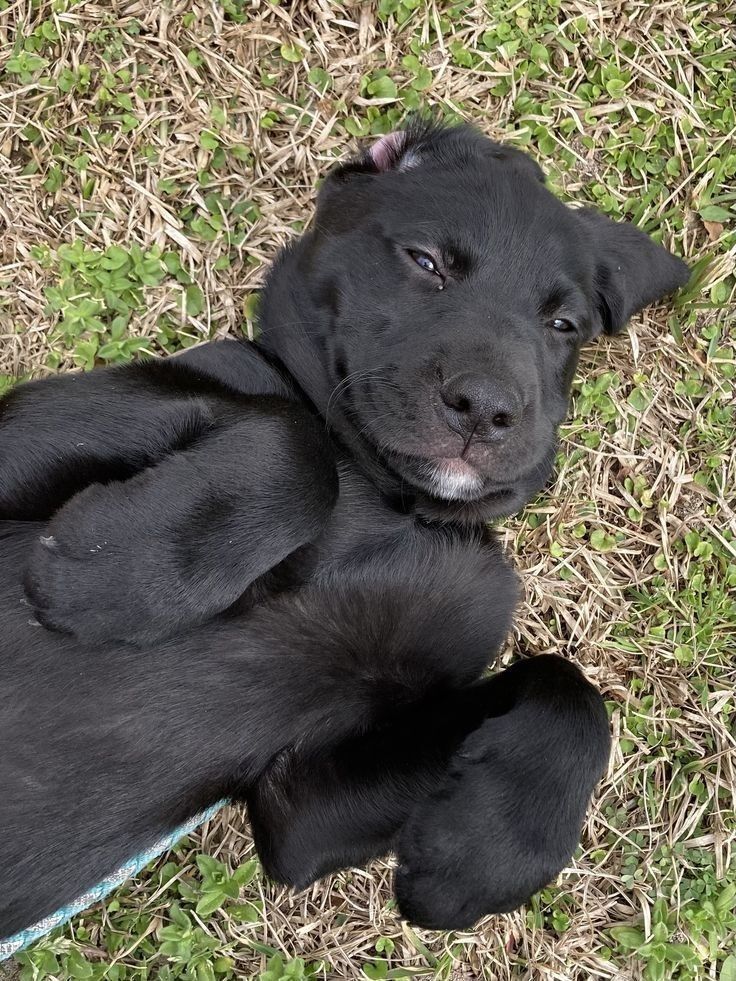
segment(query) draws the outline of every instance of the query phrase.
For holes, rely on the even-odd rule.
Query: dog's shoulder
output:
[[[224,339],[205,343],[159,361],[139,362],[139,369],[150,373],[162,384],[166,384],[192,392],[209,391],[214,387],[219,395],[223,392],[246,397],[274,396],[291,400],[299,398],[296,386],[285,371],[256,344],[244,340]]]

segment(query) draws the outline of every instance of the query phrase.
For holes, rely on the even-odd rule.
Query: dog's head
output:
[[[431,506],[454,501],[453,509],[489,518],[513,512],[543,486],[551,471],[558,427],[566,413],[571,383],[581,346],[601,332],[618,332],[634,312],[686,282],[688,267],[631,225],[615,223],[597,212],[567,208],[545,188],[540,168],[522,152],[490,141],[472,129],[419,123],[380,139],[358,157],[332,171],[321,188],[314,227],[278,262],[269,285],[264,322],[264,343],[280,356],[340,436]]]

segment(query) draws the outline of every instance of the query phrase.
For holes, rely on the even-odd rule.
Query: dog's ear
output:
[[[488,682],[493,705],[506,686],[505,698],[513,702],[506,713],[486,719],[464,742],[454,755],[445,776],[410,815],[399,838],[396,892],[402,915],[422,927],[440,929],[467,929],[485,914],[510,912],[556,877],[570,859],[577,844],[589,797],[607,762],[610,745],[607,717],[601,696],[573,665],[559,657],[541,656],[518,663]]]
[[[595,263],[594,289],[598,320],[596,332],[615,334],[623,328],[633,314],[685,284],[689,277],[688,265],[656,243],[646,234],[627,222],[616,222],[594,209],[582,208],[575,213],[585,229]]]
[[[369,146],[364,152],[363,161],[367,169],[380,173],[392,170],[402,172],[412,169],[417,166],[420,160],[421,140],[413,137],[411,132],[407,130],[391,132],[381,137]]]
[[[333,167],[327,175],[318,192],[318,217],[317,228],[329,228],[332,232],[352,230],[357,222],[365,218],[380,201],[380,196],[375,194],[374,181],[376,177],[393,172],[399,173],[410,170],[418,165],[431,133],[430,127],[410,127],[384,135],[367,146],[357,155]]]
[[[344,183],[357,174],[374,175],[391,172],[405,172],[418,166],[422,159],[422,155],[452,138],[461,129],[444,126],[433,118],[418,117],[409,121],[402,129],[383,135],[363,148],[359,154],[333,169],[328,179]],[[469,127],[462,127],[463,131],[472,132]]]
[[[473,159],[484,165],[495,161],[543,184],[545,179],[543,171],[526,153],[508,144],[494,142],[470,125],[448,125],[432,117],[416,116],[409,120],[402,129],[383,135],[364,148],[359,155],[334,169],[329,177],[343,182],[357,173],[374,175],[391,172],[405,172],[415,169],[426,159],[434,159],[446,167],[463,166]]]
[[[333,167],[322,184],[318,197],[318,227],[338,231],[351,230],[357,221],[364,219],[381,200],[376,190],[381,179],[419,170],[422,164],[433,164],[446,170],[452,180],[452,172],[472,165],[481,169],[499,167],[521,179],[544,183],[544,173],[527,154],[509,145],[492,141],[470,125],[449,125],[431,117],[417,116],[412,118],[400,129],[375,139],[357,155]]]

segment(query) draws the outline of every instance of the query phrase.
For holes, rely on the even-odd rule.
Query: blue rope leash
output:
[[[154,843],[150,848],[131,859],[73,902],[25,929],[5,939],[0,938],[0,961],[6,960],[106,896],[110,892],[138,873],[153,860],[174,846],[178,840],[194,831],[197,827],[215,815],[228,801],[222,800],[197,814],[171,832]]]

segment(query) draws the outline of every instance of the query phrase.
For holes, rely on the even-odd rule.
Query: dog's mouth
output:
[[[453,457],[423,457],[392,451],[388,455],[388,461],[393,470],[402,478],[416,488],[440,500],[453,501],[474,501],[491,497],[502,498],[515,492],[511,488],[484,477],[472,463],[461,456]]]
[[[544,486],[553,469],[555,444],[554,438],[536,439],[536,452],[527,449],[528,440],[522,440],[518,447],[492,445],[488,441],[470,442],[449,431],[445,433],[427,432],[420,440],[415,433],[402,434],[378,432],[369,417],[367,422],[356,413],[351,426],[360,425],[359,435],[374,461],[401,483],[403,491],[410,490],[439,502],[473,505],[483,502],[490,514],[497,517],[514,512]],[[522,458],[527,458],[527,466],[518,466]]]

